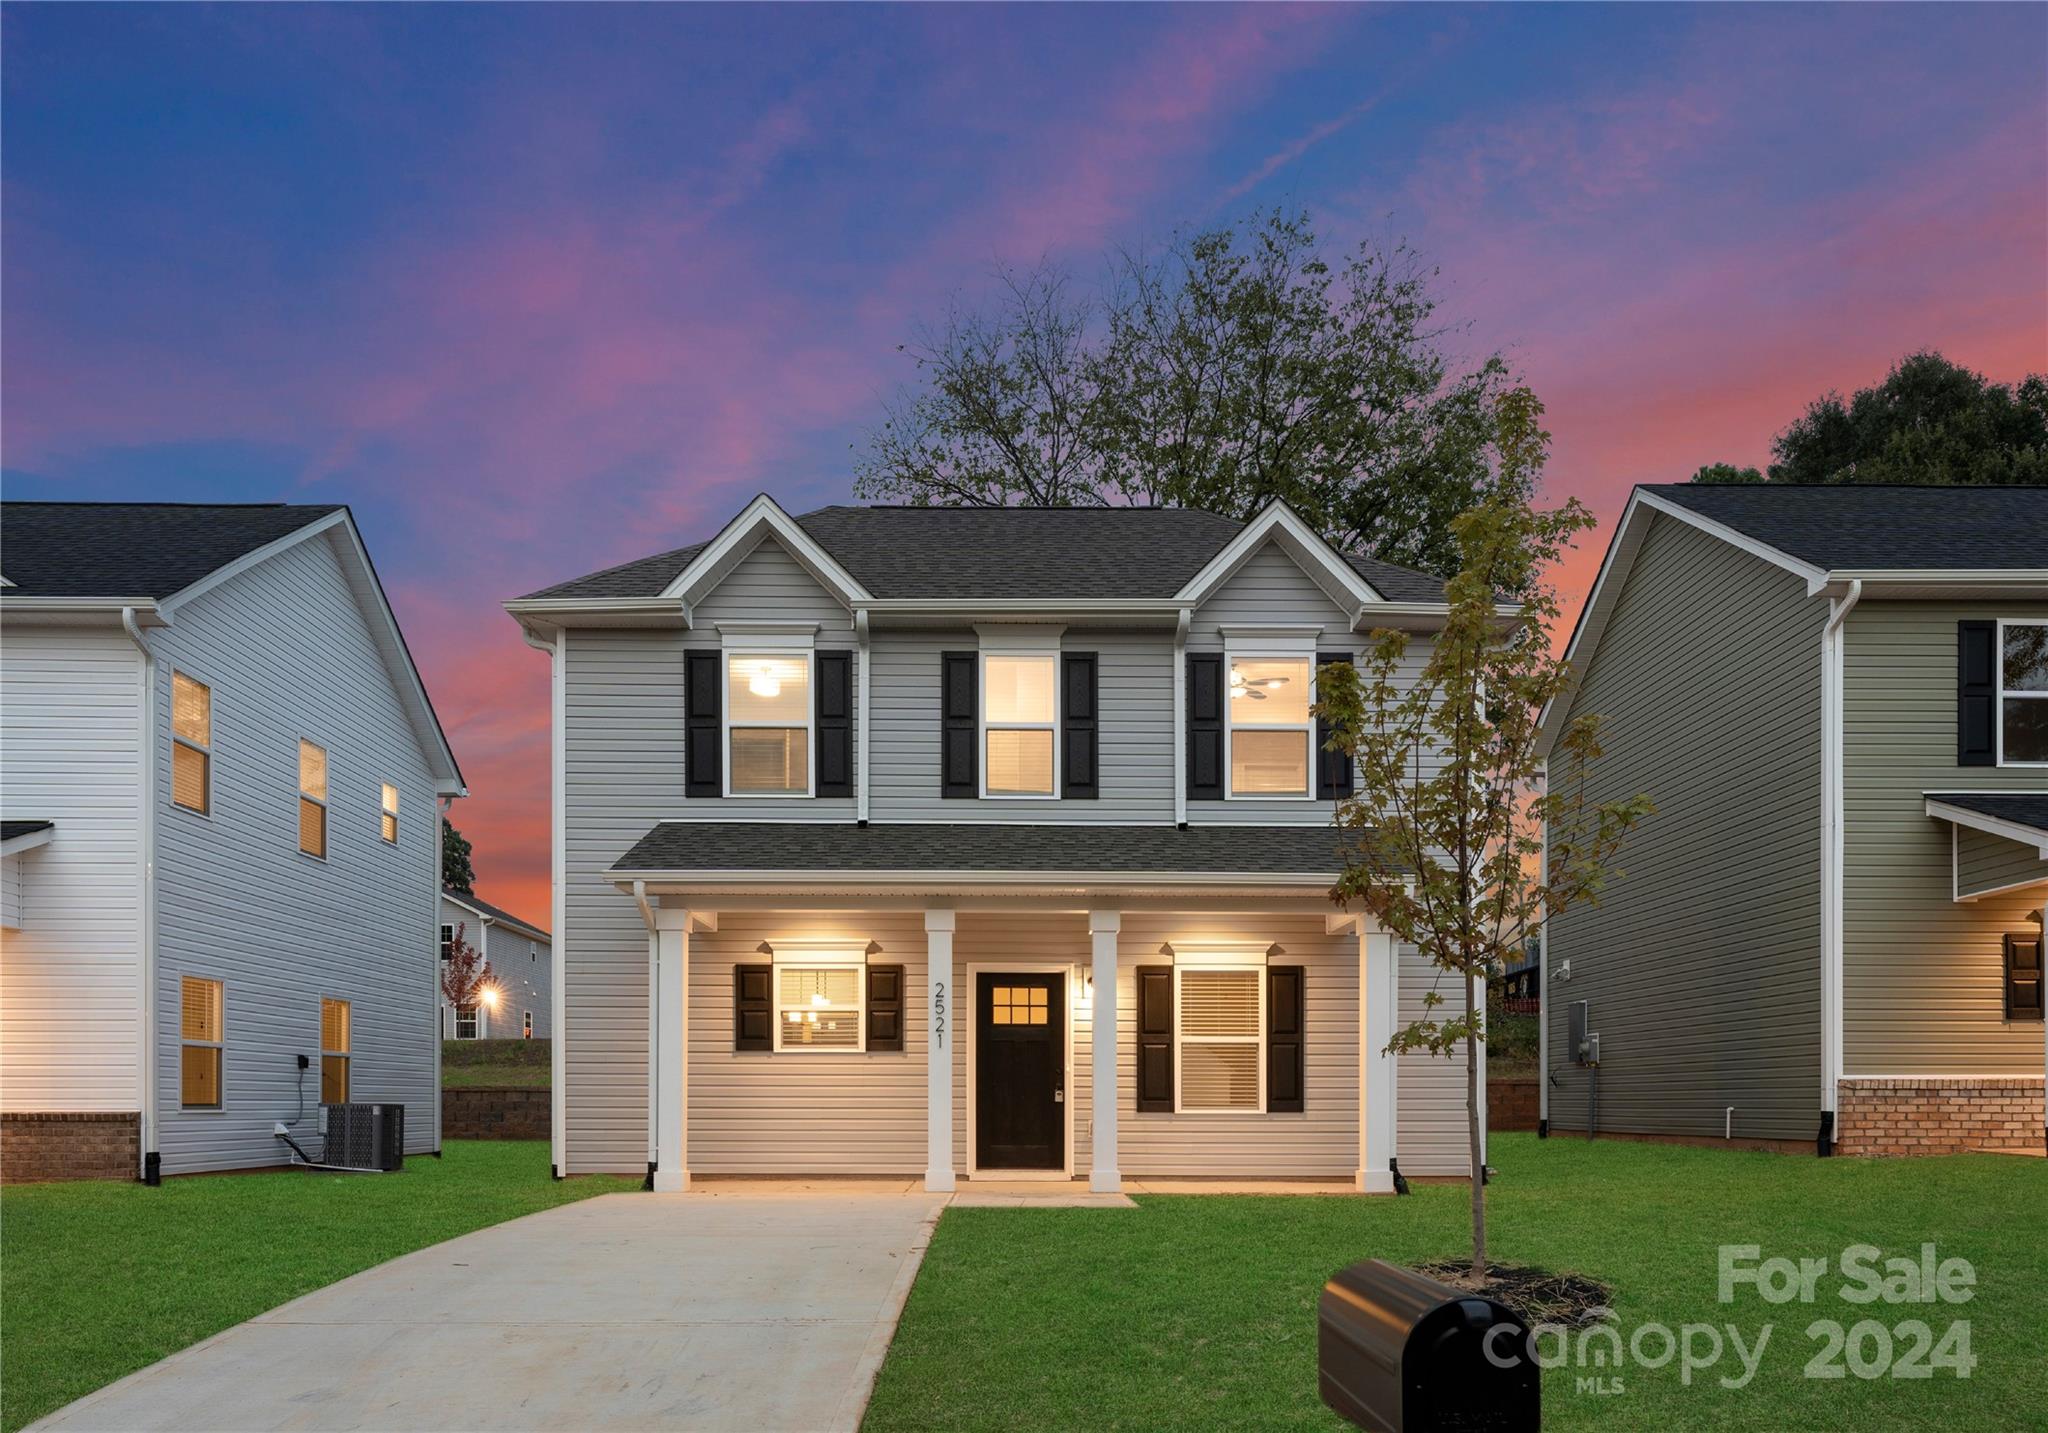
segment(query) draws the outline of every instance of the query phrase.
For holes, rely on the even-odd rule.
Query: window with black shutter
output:
[[[816,794],[821,797],[846,797],[852,794],[853,735],[852,724],[853,654],[849,651],[820,651],[816,655],[815,719],[817,750]]]
[[[977,734],[979,652],[948,651],[941,654],[941,758],[942,797],[948,799],[975,799],[978,795]]]
[[[1958,766],[1991,766],[1997,763],[1998,653],[1998,630],[1996,621],[1967,620],[1958,622],[1957,760]]]
[[[1069,799],[1096,799],[1099,795],[1099,685],[1097,653],[1090,652],[1064,652],[1061,656],[1061,692],[1062,794]]]
[[[721,674],[722,653],[716,650],[685,652],[685,753],[686,798],[716,798],[722,796],[722,747],[721,730],[722,705]]]
[[[1337,800],[1348,798],[1353,794],[1353,764],[1349,751],[1328,749],[1335,729],[1320,713],[1316,719],[1317,794],[1320,799]],[[1337,664],[1348,666],[1354,664],[1350,653],[1320,653],[1317,658],[1318,670]]]
[[[1216,653],[1188,653],[1187,660],[1186,692],[1187,766],[1187,795],[1190,800],[1224,800],[1223,760],[1223,657]]]
[[[1140,1112],[1174,1112],[1174,986],[1172,965],[1141,966],[1136,969],[1136,1109]]]
[[[1267,966],[1267,988],[1267,1095],[1266,1106],[1268,1113],[1301,1113],[1305,1108],[1305,968],[1298,966]]]
[[[904,968],[900,965],[871,965],[867,967],[868,1032],[867,1051],[902,1051],[904,1047]]]
[[[2004,1018],[2009,1021],[2043,1021],[2043,939],[2039,934],[2009,933],[2004,936]]]
[[[739,1051],[770,1051],[773,1047],[773,1006],[772,989],[773,967],[767,964],[743,964],[734,966],[734,1050]]]

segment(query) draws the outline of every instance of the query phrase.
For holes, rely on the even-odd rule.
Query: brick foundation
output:
[[[1986,1077],[1931,1079],[1910,1077],[1845,1079],[1839,1082],[1836,1151],[1845,1155],[1900,1156],[1962,1153],[1983,1150],[2040,1150],[2043,1140],[2043,1080],[2039,1077]]]
[[[1489,1130],[1497,1132],[1534,1131],[1538,1125],[1539,1114],[1538,1083],[1534,1078],[1491,1078],[1486,1083],[1486,1113]]]
[[[90,1179],[131,1181],[139,1176],[139,1113],[0,1113],[0,1184]]]
[[[470,1088],[444,1088],[442,1095],[442,1137],[446,1139],[549,1139],[551,1122],[551,1091],[545,1088],[474,1087]]]

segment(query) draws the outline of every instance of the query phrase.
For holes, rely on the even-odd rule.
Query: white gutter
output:
[[[140,1076],[138,1178],[148,1178],[157,1148],[156,1010],[157,1004],[157,899],[154,875],[156,799],[154,776],[156,737],[154,720],[155,698],[155,657],[139,625],[136,606],[123,606],[120,616],[123,628],[141,655],[140,751],[141,819],[141,907]]]
[[[868,610],[855,610],[853,621],[858,651],[856,735],[856,815],[858,824],[865,826],[869,819],[869,754],[871,677],[870,624]]]
[[[1214,871],[965,870],[952,868],[936,870],[835,871],[825,880],[817,869],[742,869],[614,871],[608,874],[622,891],[646,885],[709,887],[731,890],[753,890],[780,887],[836,891],[841,888],[878,891],[892,888],[912,893],[959,888],[1046,889],[1087,891],[1108,888],[1200,889],[1221,886],[1326,891],[1339,877],[1339,871],[1289,873]]]
[[[1173,684],[1173,742],[1174,818],[1177,828],[1187,826],[1186,666],[1185,661],[1187,641],[1191,625],[1192,608],[1182,607],[1179,611],[1174,635],[1172,680]]]
[[[1832,597],[1822,640],[1822,1070],[1821,1107],[1831,1149],[1838,1087],[1843,1074],[1843,876],[1844,842],[1843,822],[1844,668],[1845,621],[1862,597],[1862,582],[1852,579],[1843,594]]]

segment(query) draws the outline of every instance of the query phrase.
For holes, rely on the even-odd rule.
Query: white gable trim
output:
[[[764,538],[772,535],[808,573],[849,609],[857,602],[870,601],[870,594],[766,493],[758,495],[662,591],[661,598],[679,601],[691,608],[728,576]]]
[[[1544,711],[1539,732],[1538,756],[1546,760],[1563,730],[1564,719],[1629,576],[1638,551],[1657,515],[1681,520],[1738,549],[1805,579],[1811,596],[1830,580],[1829,573],[1691,510],[1637,487],[1631,495],[1564,654],[1570,671],[1567,687]]]
[[[1283,502],[1276,500],[1250,521],[1173,597],[1175,603],[1197,605],[1206,601],[1269,541],[1278,544],[1338,606],[1354,609],[1383,602],[1385,598],[1351,567],[1334,548]]]
[[[182,607],[267,560],[303,542],[334,533],[337,556],[422,749],[440,795],[467,795],[461,774],[389,602],[350,513],[344,507],[224,565],[156,604],[165,619],[171,621]]]
[[[1950,804],[1934,793],[1925,796],[1925,812],[1928,816],[2033,848],[2042,860],[2048,860],[2048,833]],[[1988,795],[2014,793],[1984,793]]]

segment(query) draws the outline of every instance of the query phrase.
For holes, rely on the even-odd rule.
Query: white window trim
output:
[[[1176,950],[1174,958],[1174,1093],[1176,1114],[1235,1116],[1263,1115],[1267,1113],[1267,1006],[1268,986],[1265,957],[1250,958],[1242,954],[1225,955]],[[1185,970],[1254,972],[1257,1003],[1254,1032],[1250,1039],[1257,1051],[1257,1107],[1244,1109],[1187,1106],[1184,1102],[1185,1082],[1181,1076],[1184,1065],[1181,1053],[1187,1044],[1242,1045],[1247,1037],[1187,1036],[1182,1009],[1182,975]]]
[[[324,1061],[329,1058],[338,1058],[348,1062],[345,1078],[347,1088],[344,1093],[344,1103],[351,1101],[353,1096],[352,1049],[331,1050],[326,1047],[325,1034],[325,1004],[331,1001],[342,1006],[346,1012],[345,1021],[349,1042],[352,1047],[353,1031],[353,1013],[352,1002],[344,998],[322,996],[320,1045],[322,1061],[321,1078],[323,1096],[325,1076]]]
[[[816,702],[815,625],[799,624],[793,629],[776,629],[766,625],[721,628],[721,774],[723,794],[727,798],[774,800],[805,800],[816,796]],[[735,658],[794,658],[802,659],[806,673],[806,696],[802,723],[806,744],[806,789],[800,793],[734,790],[731,733],[736,729],[788,730],[794,724],[788,721],[735,721],[731,715],[731,664]]]
[[[483,1038],[484,1024],[482,1003],[478,1002],[467,1007],[472,1013],[473,1033],[466,1036],[461,1033],[461,1024],[464,1007],[460,1005],[452,1005],[451,1038],[457,1040],[474,1040]]]
[[[807,954],[800,950],[792,950],[786,959],[779,950],[771,960],[771,1022],[774,1028],[772,1053],[806,1056],[854,1055],[866,1053],[869,1035],[867,958],[864,954],[852,956]],[[821,969],[853,969],[856,973],[856,993],[854,1009],[857,1016],[858,1044],[851,1048],[827,1048],[784,1045],[783,1036],[785,1025],[780,976],[784,969],[808,970]]]
[[[984,645],[979,651],[977,673],[977,737],[980,798],[997,801],[1051,801],[1059,799],[1062,788],[1062,772],[1060,726],[1061,708],[1060,649],[1033,645],[1012,646]],[[1052,663],[1053,714],[1051,722],[991,722],[987,715],[987,664],[991,657],[1006,659],[1036,659]],[[1052,752],[1050,790],[1043,793],[1015,792],[992,792],[988,785],[989,768],[987,738],[990,731],[1042,731],[1050,731]],[[1056,645],[1059,633],[1055,630],[1052,640]]]
[[[1305,637],[1296,634],[1299,629],[1277,629],[1271,634],[1237,645],[1225,644],[1223,678],[1224,734],[1223,773],[1226,801],[1255,802],[1309,802],[1317,799],[1314,703],[1317,699],[1317,628]],[[1308,674],[1308,715],[1305,723],[1281,725],[1251,725],[1248,729],[1260,731],[1304,732],[1306,753],[1304,790],[1300,794],[1240,793],[1235,791],[1233,749],[1236,724],[1230,695],[1230,672],[1238,661],[1306,661]]]
[[[322,810],[322,849],[319,854],[304,849],[302,835],[298,843],[299,855],[324,862],[329,858],[333,837],[329,798],[312,796],[306,790],[302,773],[297,783],[297,795],[300,801],[311,801]],[[333,782],[331,751],[329,747],[302,736],[298,740],[300,747],[311,746],[320,751],[330,796]],[[295,756],[302,756],[302,752],[295,748]],[[295,816],[299,814],[295,806]]]
[[[206,804],[204,809],[195,809],[176,801],[175,753],[171,770],[170,790],[173,808],[194,817],[212,820],[212,780],[215,749],[212,699],[215,689],[212,683],[182,668],[173,667],[169,708],[169,725],[174,747],[181,745],[201,753],[206,759]],[[206,689],[208,696],[208,741],[202,745],[177,735],[175,703],[176,678],[181,675]]]
[[[454,923],[442,922],[439,926],[439,944],[437,948],[437,955],[444,956],[450,954],[456,928]]]
[[[1997,698],[1994,717],[1998,766],[2019,769],[2048,769],[2048,760],[2031,761],[2007,760],[2004,752],[2005,704],[2008,700],[2048,702],[2048,692],[2008,691],[2004,685],[2005,634],[2008,627],[2035,627],[2048,628],[2048,619],[1999,619],[1997,626],[1997,649],[1995,655],[1995,669],[1997,677]]]
[[[180,976],[180,1027],[179,1111],[184,1114],[223,1114],[227,1111],[226,1088],[225,1037],[227,1025],[226,993],[227,983],[224,978],[186,973]],[[220,1022],[222,1039],[218,1041],[189,1040],[184,1037],[182,1031],[182,984],[185,979],[203,980],[218,986],[220,1001]],[[193,1105],[185,1103],[182,1061],[182,1050],[187,1047],[212,1048],[221,1053],[217,1069],[218,1101],[213,1105]]]
[[[533,1032],[533,1012],[530,1008],[523,1011],[522,1038],[531,1040]]]

